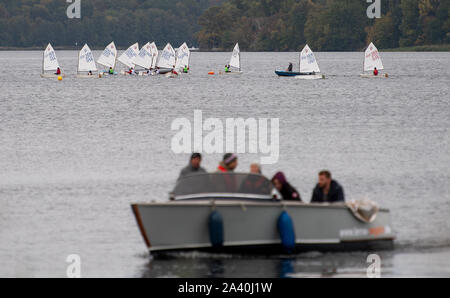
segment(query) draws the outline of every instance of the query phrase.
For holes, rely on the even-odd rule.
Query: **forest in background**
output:
[[[94,48],[101,48],[114,39],[118,47],[125,47],[137,41],[142,44],[153,40],[160,46],[170,41],[175,47],[185,41],[191,46],[198,46],[203,50],[230,50],[238,41],[242,50],[251,51],[282,51],[299,50],[306,42],[316,51],[337,51],[360,50],[371,40],[381,49],[450,44],[450,23],[449,18],[450,0],[381,0],[382,19],[369,19],[366,14],[368,3],[364,0],[81,0],[81,19],[70,19],[65,15],[68,4],[65,0],[0,0],[0,47],[43,47],[49,42],[58,47],[87,43]]]
[[[125,47],[137,41],[141,44],[154,40],[160,46],[168,42],[174,43],[176,47],[186,41],[190,46],[198,44],[194,34],[200,29],[198,22],[199,16],[208,8],[214,5],[219,5],[225,0],[81,0],[81,19],[68,19],[66,12],[67,8],[70,4],[63,0],[0,0],[0,47],[45,47],[49,41],[56,47],[87,43],[92,47],[100,48],[105,46],[114,40],[117,46]]]
[[[230,49],[237,40],[242,49],[257,51],[276,51],[299,50],[306,42],[316,51],[334,51],[359,50],[365,47],[369,41],[373,41],[378,48],[385,49],[402,47],[443,44],[450,44],[450,22],[448,17],[450,8],[450,0],[381,0],[381,6],[382,17],[378,19],[368,19],[366,12],[369,5],[365,0],[230,0],[219,6],[211,7],[200,17],[199,22],[202,28],[197,34],[200,47],[208,49],[218,48]]]

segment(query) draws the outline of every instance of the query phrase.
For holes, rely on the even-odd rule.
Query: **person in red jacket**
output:
[[[55,74],[57,75],[61,75],[61,71],[59,67],[58,67]]]
[[[378,75],[378,71],[376,67],[375,66],[373,73],[374,76],[377,76]]]

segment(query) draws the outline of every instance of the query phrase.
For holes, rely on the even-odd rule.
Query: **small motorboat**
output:
[[[321,74],[317,61],[313,52],[307,44],[305,46],[300,54],[299,65],[299,72],[287,71],[274,71],[280,77],[295,77],[298,79],[325,79],[325,75]]]
[[[384,249],[393,247],[394,234],[391,225],[389,209],[378,208],[374,203],[366,203],[351,202],[347,204],[313,204],[280,200],[270,181],[265,176],[254,174],[224,173],[212,173],[187,176],[178,180],[168,202],[139,203],[131,205],[136,221],[146,245],[152,254],[158,254],[170,252],[195,250],[219,253],[257,253],[268,254],[293,253],[313,250],[324,251],[339,251]]]

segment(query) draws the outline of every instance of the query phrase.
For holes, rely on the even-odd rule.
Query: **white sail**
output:
[[[111,42],[104,50],[101,55],[97,61],[97,63],[109,68],[110,67],[114,69],[116,64],[117,52],[116,46],[115,46],[114,42]]]
[[[156,66],[158,58],[159,53],[156,45],[155,42],[153,42],[149,45],[151,46],[152,60],[151,68],[154,69]]]
[[[150,43],[148,43],[144,45],[139,52],[138,56],[136,57],[134,61],[135,65],[140,66],[146,69],[150,69],[152,64],[152,56],[151,47]]]
[[[313,52],[309,47],[307,44],[303,49],[300,55],[300,72],[310,73],[313,72],[320,72],[320,70],[317,61]]]
[[[89,72],[89,71],[93,72],[97,71],[97,69],[92,51],[90,49],[86,43],[82,49],[81,49],[79,53],[78,68],[78,72]]]
[[[180,70],[184,68],[185,66],[189,67],[190,57],[190,51],[186,43],[183,43],[178,49],[176,54],[176,65],[175,69]]]
[[[373,43],[370,43],[365,52],[364,67],[364,71],[373,71],[375,67],[379,70],[380,70],[384,69],[379,52]]]
[[[118,59],[121,63],[130,68],[136,67],[134,61],[138,55],[139,53],[139,47],[138,43],[134,43],[136,44],[131,45]]]
[[[232,55],[230,62],[230,66],[233,67],[238,68],[240,70],[241,67],[240,62],[240,51],[238,43],[234,47]]]
[[[59,66],[58,60],[57,59],[56,54],[51,44],[48,44],[48,45],[44,52],[43,59],[43,72],[46,71],[56,71]]]
[[[174,68],[176,61],[175,55],[175,51],[172,46],[168,43],[162,52],[157,63],[157,67],[162,68],[170,68],[170,69]]]

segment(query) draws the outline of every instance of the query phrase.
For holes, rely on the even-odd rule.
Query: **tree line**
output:
[[[437,44],[450,44],[450,22],[448,18],[450,7],[450,0],[381,0],[381,7],[382,17],[377,19],[369,19],[366,12],[369,4],[364,0],[230,0],[221,5],[210,8],[202,14],[199,20],[202,29],[196,35],[201,48],[210,49],[230,49],[237,40],[243,49],[257,51],[279,51],[298,50],[307,42],[314,50],[323,51],[361,50],[371,40],[380,48],[391,48]]]
[[[185,41],[191,46],[198,44],[194,34],[200,30],[197,19],[209,7],[222,4],[223,0],[81,0],[81,19],[69,19],[66,13],[69,3],[64,0],[1,0],[0,5],[0,47],[45,47],[49,41],[55,46],[76,46],[86,42],[92,47],[104,47],[114,39],[117,46],[125,47],[137,41],[142,44],[152,40],[160,45],[170,42],[177,46]]]
[[[55,46],[72,46],[86,42],[92,47],[101,48],[113,40],[121,47],[125,47],[137,41],[142,44],[153,40],[159,45],[171,42],[176,46],[185,41],[191,46],[199,46],[203,50],[220,49],[231,49],[238,41],[242,50],[265,51],[279,51],[298,50],[307,42],[315,51],[328,51],[360,50],[371,40],[381,49],[424,45],[450,44],[450,21],[448,17],[450,8],[450,0],[381,0],[382,17],[378,19],[369,19],[366,14],[368,3],[364,0],[81,0],[81,19],[69,19],[66,14],[68,3],[64,0],[1,0],[0,5],[0,47],[44,47],[49,41]]]

